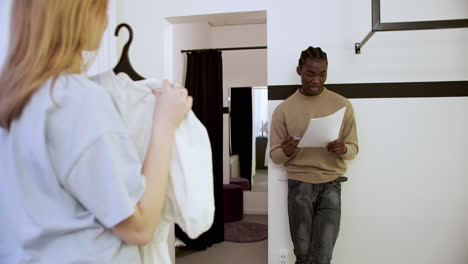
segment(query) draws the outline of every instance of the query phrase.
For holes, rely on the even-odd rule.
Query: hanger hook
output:
[[[129,39],[125,45],[126,46],[131,44],[133,40],[133,31],[130,25],[129,25],[125,23],[122,23],[118,25],[115,31],[115,36],[118,36],[121,28],[124,27],[128,30],[129,34]]]

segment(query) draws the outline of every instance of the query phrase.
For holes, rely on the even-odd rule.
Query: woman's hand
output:
[[[188,96],[188,92],[186,88],[184,88],[178,83],[171,84],[166,80],[164,80],[163,88],[159,90],[153,90],[153,92],[157,97],[157,102],[155,105],[153,116],[153,121],[157,123],[162,121],[167,123],[174,129],[178,127],[181,121],[185,119],[188,113],[192,106],[193,100],[192,96]]]

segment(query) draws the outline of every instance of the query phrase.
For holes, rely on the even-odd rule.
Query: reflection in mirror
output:
[[[240,182],[244,182],[248,181],[251,191],[263,192],[267,192],[268,188],[267,167],[267,162],[268,122],[267,87],[240,87],[238,88],[231,88],[229,92],[230,118],[230,173],[231,181]]]
[[[186,243],[181,240],[177,241],[175,260],[176,264],[249,263],[266,263],[268,254],[268,229],[267,182],[264,149],[267,143],[268,132],[264,129],[269,125],[261,113],[266,113],[266,87],[259,89],[251,87],[267,85],[267,31],[265,10],[239,13],[215,14],[197,16],[167,18],[171,25],[171,42],[173,46],[173,64],[174,79],[183,80],[188,62],[187,55],[180,50],[215,49],[222,54],[223,132],[222,136],[223,142],[222,164],[223,168],[222,180],[223,186],[221,190],[216,189],[221,195],[216,210],[223,215],[224,241],[207,247]],[[235,122],[236,113],[240,114],[238,125],[231,126],[238,131],[241,137],[233,137],[230,122]],[[229,103],[228,97],[232,97],[231,103],[240,102],[238,109]],[[264,108],[258,107],[256,101],[263,101]],[[236,100],[236,93],[230,90],[240,92]],[[263,97],[257,96],[259,90]],[[230,87],[245,87],[239,89]],[[212,95],[207,93],[208,98]]]

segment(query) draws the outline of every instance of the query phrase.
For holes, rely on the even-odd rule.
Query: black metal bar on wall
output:
[[[468,97],[468,81],[450,81],[446,82],[418,82],[396,83],[362,83],[340,84],[326,84],[327,89],[335,92],[347,98],[353,99],[362,98],[410,98],[433,97]],[[275,85],[268,87],[268,100],[284,100],[295,92],[301,85]]]
[[[372,0],[372,27],[371,31],[367,34],[361,42],[355,43],[355,54],[361,54],[361,49],[373,35],[375,32],[394,31],[421,30],[439,29],[462,28],[468,28],[468,19],[443,20],[431,21],[400,22],[388,23],[381,23],[381,7],[380,0]]]
[[[380,14],[380,0],[372,0],[372,29],[374,30],[378,24],[380,24],[381,19]]]
[[[405,22],[381,23],[379,24],[374,31],[390,31],[413,30],[424,30],[437,29],[460,28],[464,28],[468,27],[468,19],[460,19],[456,20],[449,20],[427,21]]]

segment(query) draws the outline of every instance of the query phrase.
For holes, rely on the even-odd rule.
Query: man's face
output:
[[[304,95],[308,96],[312,96],[319,95],[323,91],[325,82],[327,77],[327,62],[324,60],[307,59],[303,65],[297,67],[297,72],[301,79],[302,86],[299,91]]]

